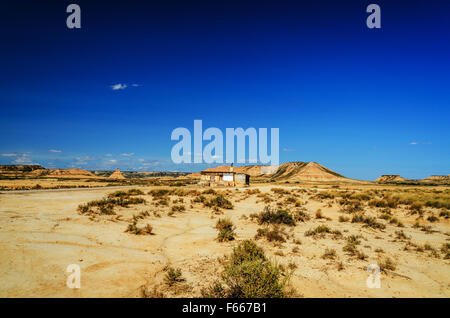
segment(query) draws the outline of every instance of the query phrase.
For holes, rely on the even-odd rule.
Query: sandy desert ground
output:
[[[246,239],[254,239],[270,259],[292,272],[288,286],[294,289],[296,297],[450,297],[450,265],[448,246],[450,235],[448,210],[426,206],[413,207],[401,203],[392,208],[368,205],[375,197],[363,197],[386,191],[397,191],[395,187],[356,186],[352,187],[310,186],[306,188],[300,186],[261,184],[245,188],[216,189],[232,202],[233,209],[213,209],[204,205],[199,197],[214,197],[217,193],[200,193],[209,189],[196,186],[164,188],[171,190],[182,189],[159,196],[148,192],[162,187],[134,187],[145,193],[134,197],[144,198],[146,203],[132,204],[127,207],[114,207],[115,214],[80,213],[77,209],[79,205],[94,200],[99,200],[118,189],[79,189],[75,191],[33,191],[26,193],[0,193],[0,297],[131,297],[154,296],[177,297],[200,297],[201,289],[218,280],[221,271],[223,256],[231,253],[234,246]],[[256,216],[266,207],[288,210],[296,216],[296,226],[280,225],[275,229],[281,233],[282,240],[269,242],[265,237],[255,238],[258,229],[271,229],[273,225],[259,225]],[[224,242],[217,241],[216,221],[226,216],[235,224],[235,240]],[[390,259],[394,266],[385,265],[381,274],[381,288],[368,288],[366,284],[368,264],[383,264]],[[66,286],[66,266],[77,263],[81,268],[81,289],[71,289]],[[184,281],[169,287],[164,281],[168,267],[180,268]],[[152,235],[137,235],[125,231],[132,222],[134,215],[137,226],[152,225]],[[427,187],[424,191],[431,193],[448,195],[448,189]],[[356,214],[351,208],[357,209],[357,215],[373,216],[370,222],[352,220]],[[357,240],[354,251],[345,249],[352,237]],[[325,226],[330,230],[308,236],[320,226]],[[420,194],[421,189],[407,188]],[[345,193],[351,195],[346,202]],[[174,208],[182,205],[186,210]]]

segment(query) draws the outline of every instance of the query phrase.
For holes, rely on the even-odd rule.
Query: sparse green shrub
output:
[[[319,219],[323,218],[322,211],[321,209],[318,209],[315,214],[315,218],[318,219]]]
[[[267,260],[262,249],[251,241],[247,240],[240,243],[234,250],[230,258],[229,262],[225,267],[220,282],[216,282],[211,286],[202,290],[203,297],[239,298],[279,298],[288,296],[285,287],[287,282],[288,276],[283,278],[279,266]]]
[[[441,251],[444,255],[444,259],[446,260],[450,259],[450,243],[443,243],[441,249]]]
[[[137,226],[137,222],[135,221],[133,221],[133,222],[129,224],[125,232],[131,233],[137,235],[153,235],[153,228],[150,224],[146,224],[145,226],[141,228]]]
[[[235,228],[232,222],[229,218],[225,218],[227,219],[219,219],[217,222],[215,227],[218,231],[219,232],[217,238],[219,242],[230,241],[234,240],[235,236],[234,232]]]
[[[441,209],[440,214],[439,212],[439,217],[444,217],[446,219],[450,218],[450,213],[449,211],[445,209]]]
[[[311,217],[305,212],[301,210],[299,210],[295,215],[294,219],[297,221],[304,222],[309,221]]]
[[[354,213],[361,211],[365,210],[364,209],[360,201],[358,200],[353,200],[343,199],[339,201],[340,205],[341,205],[340,210],[342,212],[351,214]]]
[[[405,240],[409,239],[405,233],[401,230],[400,231],[396,231],[395,234],[396,234],[396,238],[401,240]]]
[[[194,203],[205,203],[206,201],[206,197],[202,195],[200,195],[198,196],[191,201]]]
[[[380,271],[385,272],[388,270],[393,271],[395,271],[396,267],[396,265],[394,261],[392,261],[392,259],[388,257],[385,258],[385,259],[379,262]]]
[[[284,237],[282,232],[278,226],[274,226],[271,230],[267,228],[261,228],[257,230],[257,234],[255,235],[255,239],[257,239],[261,237],[265,237],[269,242],[275,241],[280,242],[284,242],[286,241]]]
[[[322,256],[323,259],[334,259],[336,256],[336,251],[333,249],[331,249],[327,248]]]
[[[233,204],[221,194],[214,197],[214,198],[210,200],[205,203],[205,206],[210,207],[214,207],[228,209],[233,209]]]
[[[376,229],[384,229],[385,227],[385,225],[376,221],[376,218],[372,217],[367,217],[362,214],[356,214],[358,215],[354,215],[351,222],[354,223],[363,223],[367,226]]]
[[[174,205],[176,206],[172,206],[171,209],[172,212],[182,212],[186,210],[186,209],[184,205]]]
[[[272,188],[271,191],[275,193],[281,195],[285,195],[286,193],[286,195],[290,194],[290,192],[281,188]]]
[[[168,286],[172,286],[177,283],[179,282],[183,282],[185,280],[182,276],[182,274],[181,269],[177,268],[169,267],[165,276],[165,282]]]
[[[258,218],[258,223],[261,224],[285,224],[289,226],[295,226],[295,222],[293,216],[288,212],[284,210],[277,210],[276,212],[272,210],[268,207],[265,207],[263,211],[259,213]]]
[[[362,256],[360,252],[357,249],[357,244],[358,246],[361,242],[358,237],[359,236],[353,235],[352,235],[347,238],[347,244],[343,247],[343,251],[348,253],[351,255]]]
[[[305,232],[305,236],[321,237],[328,233],[340,236],[342,235],[341,232],[340,232],[336,230],[331,230],[328,226],[324,225],[320,225],[315,228],[316,229],[311,229]]]
[[[414,214],[417,213],[421,215],[423,214],[423,203],[419,202],[412,202],[409,207],[409,208],[412,212],[410,213]]]
[[[155,198],[162,197],[167,195],[171,192],[170,191],[169,189],[153,189],[147,193],[150,195],[151,195]]]

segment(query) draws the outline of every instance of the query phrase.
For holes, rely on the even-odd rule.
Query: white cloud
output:
[[[139,84],[133,84],[130,86],[137,87],[142,86]]]
[[[295,150],[294,149],[286,148],[282,148],[282,151],[285,152],[294,152]]]
[[[11,163],[18,164],[31,164],[33,163],[31,159],[28,155],[29,154],[24,153],[22,154],[21,154]]]
[[[92,161],[96,159],[94,158],[89,156],[85,156],[83,157],[76,157],[75,160],[76,161],[71,164],[71,167],[75,167],[81,165],[87,165],[88,163],[88,161]]]
[[[122,90],[128,87],[128,85],[127,84],[123,84],[119,83],[117,84],[111,85],[112,90]]]
[[[135,155],[135,153],[122,153],[121,156],[130,157]]]
[[[410,145],[417,145],[419,143],[415,142],[411,142]]]
[[[14,153],[2,153],[1,156],[8,157],[15,157],[19,155],[20,154]]]
[[[60,153],[63,151],[60,150],[50,149],[49,152],[56,153]]]
[[[109,160],[110,163],[117,163],[117,160],[113,159]]]

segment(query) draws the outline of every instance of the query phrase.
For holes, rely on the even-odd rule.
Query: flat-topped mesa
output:
[[[423,179],[423,181],[435,181],[450,182],[450,175],[433,175],[429,177]]]
[[[112,173],[109,177],[109,179],[125,179],[125,178],[122,174],[118,168],[116,168],[116,171]]]

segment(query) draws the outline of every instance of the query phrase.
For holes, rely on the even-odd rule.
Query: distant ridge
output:
[[[402,177],[399,175],[383,175],[381,176],[374,181],[380,183],[387,182],[404,182],[409,180]]]
[[[427,182],[435,182],[450,183],[450,175],[432,175],[432,176],[422,179],[422,181]]]
[[[252,176],[257,177],[267,177],[275,181],[333,181],[350,180],[342,175],[315,162],[289,162],[280,165],[279,167],[273,166],[256,165],[248,166],[241,166],[240,168]]]
[[[75,169],[47,169],[39,165],[0,165],[0,175],[6,177],[29,177],[33,178],[37,177],[52,178],[97,178],[94,174],[88,171],[81,169],[73,168]]]

